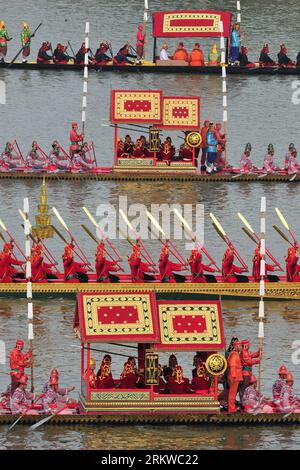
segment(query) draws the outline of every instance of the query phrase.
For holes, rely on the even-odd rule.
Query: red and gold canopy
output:
[[[200,97],[181,97],[163,97],[163,125],[158,127],[174,129],[194,130],[198,130],[200,126]]]
[[[174,351],[181,350],[198,350],[215,351],[225,349],[225,342],[222,321],[220,302],[214,301],[212,302],[188,300],[183,301],[157,301],[160,332],[160,343],[155,345],[155,348],[159,350],[170,350]]]
[[[191,10],[187,11],[182,10],[178,11],[158,12],[153,14],[153,37],[216,37],[221,36],[220,29],[220,24],[223,20],[224,33],[224,37],[229,37],[230,35],[232,13],[230,12],[211,11]]]
[[[125,293],[78,293],[78,303],[79,325],[75,322],[75,327],[79,326],[81,338],[82,342],[113,342],[117,340],[134,343],[148,343],[153,345],[154,349],[176,351],[184,350],[189,351],[217,351],[225,348],[225,343],[220,302],[216,301],[188,300],[155,300],[155,293],[130,291]]]
[[[159,337],[154,293],[149,293],[134,292],[130,293],[91,293],[87,294],[81,293],[78,296],[79,322],[81,337],[82,342],[111,342],[122,339],[122,342],[150,343],[158,341]]]
[[[135,122],[155,124],[162,122],[162,92],[158,90],[151,91],[147,90],[112,90],[111,101],[111,122],[116,123],[133,123]]]

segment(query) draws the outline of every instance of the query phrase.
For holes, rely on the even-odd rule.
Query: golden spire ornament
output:
[[[35,217],[36,225],[32,229],[32,234],[36,237],[42,239],[52,238],[54,234],[54,231],[51,225],[51,215],[49,215],[49,207],[47,203],[47,192],[46,188],[45,177],[44,176],[40,196],[40,203],[38,206],[38,213]]]

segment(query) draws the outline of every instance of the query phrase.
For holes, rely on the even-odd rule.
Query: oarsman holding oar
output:
[[[6,29],[6,25],[4,21],[0,21],[0,63],[4,63],[7,52],[7,42],[11,40],[13,38],[10,38]]]
[[[31,38],[34,37],[34,32],[33,35],[30,31],[28,22],[23,22],[23,28],[20,35],[21,39],[22,49],[23,47],[22,56],[22,62],[25,63],[27,62],[27,59],[30,54]]]
[[[26,414],[38,414],[38,411],[31,408],[31,401],[34,396],[32,392],[28,392],[26,389],[28,381],[28,377],[25,373],[18,381],[18,386],[14,392],[12,396],[11,405],[11,410],[13,414],[23,413],[26,409]]]

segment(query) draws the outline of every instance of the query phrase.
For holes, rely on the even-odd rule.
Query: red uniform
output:
[[[261,254],[260,253],[260,249],[261,248],[257,247],[254,253],[253,262],[253,270],[252,274],[256,282],[259,282],[261,278],[260,273],[260,266],[262,258]],[[266,277],[268,272],[269,271],[274,272],[275,270],[274,266],[271,265],[266,263],[265,265],[265,269]]]
[[[24,374],[24,369],[31,366],[30,360],[32,356],[32,352],[28,351],[27,353],[23,353],[21,349],[17,349],[24,346],[24,340],[17,340],[16,347],[11,350],[9,358],[10,358],[10,364],[11,386],[11,394],[13,394],[17,386],[18,381]]]
[[[224,255],[222,262],[222,271],[223,281],[226,282],[231,283],[235,283],[237,282],[237,278],[234,274],[239,274],[243,272],[243,269],[235,265],[234,264],[234,250],[230,247],[228,247]]]
[[[189,392],[189,379],[184,377],[183,376],[183,371],[182,367],[177,365],[175,368],[173,373],[171,377],[169,378],[168,383],[168,389],[171,395],[172,394],[185,394]]]
[[[250,344],[249,340],[242,340],[242,350],[240,354],[241,363],[242,367],[242,371],[243,381],[240,386],[240,397],[242,402],[244,392],[248,386],[250,377],[253,375],[252,369],[253,365],[256,365],[260,363],[260,353],[259,351],[252,353],[249,351]]]
[[[99,282],[106,282],[106,283],[110,282],[110,271],[114,271],[114,272],[118,271],[118,268],[115,261],[110,261],[105,258],[104,253],[104,245],[102,241],[98,246],[96,256],[96,262],[95,266],[97,278],[98,283]]]
[[[76,283],[80,282],[80,277],[87,277],[86,272],[85,264],[76,262],[75,263],[73,253],[74,245],[71,243],[66,246],[62,259],[63,259],[64,273],[64,280],[67,282],[72,282]],[[80,276],[81,273],[84,276]]]
[[[112,377],[110,363],[106,362],[102,364],[101,369],[101,373],[99,377],[98,375],[98,388],[103,389],[115,388],[115,383]]]
[[[13,276],[17,274],[18,272],[14,267],[13,269],[13,265],[21,266],[25,263],[16,259],[11,256],[13,247],[14,246],[10,243],[5,243],[3,250],[0,254],[0,282],[12,282]]]
[[[175,283],[176,281],[173,271],[181,271],[182,267],[182,265],[178,263],[174,263],[169,260],[169,252],[168,247],[164,246],[161,252],[158,265],[159,267],[160,277],[160,281],[162,282]]]
[[[70,143],[71,141],[70,150],[70,155],[73,156],[79,149],[79,142],[83,142],[83,138],[84,138],[83,134],[79,134],[77,131],[78,127],[77,123],[73,122],[72,124],[72,128],[70,132]]]
[[[298,263],[298,248],[299,247],[296,246],[288,248],[288,254],[286,258],[286,265],[287,281],[290,282],[300,282],[300,274],[299,276],[300,269],[300,265],[296,264]]]
[[[228,413],[232,413],[236,412],[236,408],[235,401],[239,385],[239,383],[243,381],[242,366],[240,356],[238,351],[234,350],[229,354],[228,361],[228,370],[229,368],[228,377],[229,392],[228,397]],[[234,344],[239,346],[242,343],[236,342]]]
[[[52,274],[52,270],[50,269],[55,265],[53,264],[45,263],[43,257],[42,255],[41,257],[42,252],[42,248],[38,245],[36,247],[32,249],[31,263],[32,275],[32,281],[35,282],[46,282],[47,280],[47,274]]]
[[[201,140],[202,138],[201,145],[202,151],[201,162],[201,166],[204,166],[206,161],[207,153],[207,151],[206,146],[207,148],[206,136],[209,129],[209,125],[210,121],[209,120],[205,120],[204,123],[204,125],[201,130]]]
[[[214,272],[215,270],[209,266],[202,263],[202,254],[196,249],[191,251],[193,252],[192,253],[188,261],[190,266],[191,271],[193,280],[193,282],[198,283],[206,283],[207,281],[204,274],[204,271],[209,272]]]
[[[145,272],[149,272],[151,271],[150,266],[151,265],[145,262],[142,262],[141,255],[141,250],[140,246],[137,244],[133,246],[133,251],[130,256],[128,260],[130,268],[131,274],[132,282],[143,282],[144,280],[144,274]]]

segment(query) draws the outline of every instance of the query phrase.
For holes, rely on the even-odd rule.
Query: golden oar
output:
[[[230,245],[232,246],[234,251],[237,258],[244,268],[246,270],[248,270],[248,267],[231,241],[220,223],[213,213],[210,213],[210,216],[213,222],[213,223],[214,228],[216,228],[218,233],[220,232],[222,238],[228,246]]]
[[[192,240],[193,241],[197,244],[200,249],[207,257],[211,263],[215,266],[218,271],[222,271],[220,269],[214,260],[208,252],[204,247],[199,241],[196,236],[196,235],[192,230],[190,226],[184,217],[180,213],[177,209],[178,208],[174,208],[174,212],[175,214],[181,222],[185,231],[186,231]]]
[[[244,224],[248,230],[253,235],[257,242],[258,243],[260,243],[260,238],[259,236],[254,230],[246,218],[240,213],[238,213],[238,216],[240,219]],[[271,252],[266,248],[266,253],[274,264],[282,271],[284,271],[283,270],[280,264],[277,259],[273,256]],[[244,232],[248,235],[249,237],[249,235],[245,229]]]
[[[288,224],[288,223],[281,212],[278,208],[275,208],[275,210],[277,214],[283,225],[289,233],[293,239],[296,244],[298,245],[298,243],[295,237]]]

